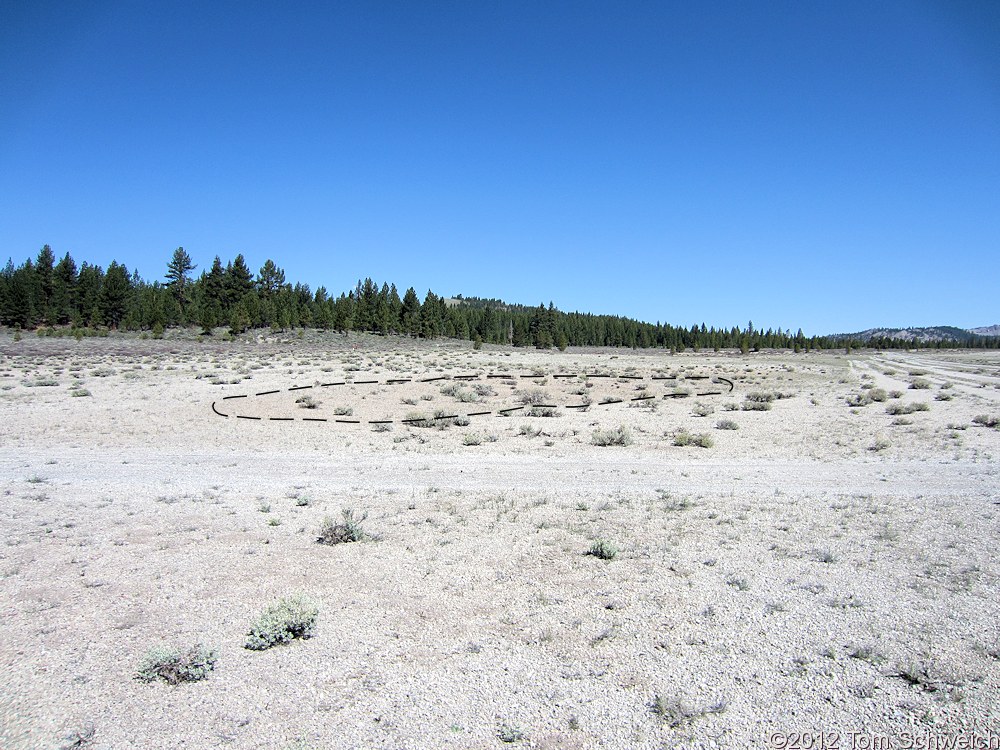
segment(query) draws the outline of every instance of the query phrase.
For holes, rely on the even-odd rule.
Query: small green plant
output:
[[[589,555],[596,557],[600,559],[609,561],[615,559],[619,553],[618,547],[612,543],[605,540],[598,539],[594,541],[587,553]]]
[[[75,750],[89,746],[95,736],[95,727],[90,721],[84,723],[64,736],[62,744],[59,746],[59,750]]]
[[[1000,417],[993,415],[979,414],[972,419],[973,423],[987,427],[994,428],[1000,427]]]
[[[593,432],[591,440],[592,444],[596,446],[630,446],[633,442],[631,434],[628,428],[623,425],[615,429],[604,430],[598,429]]]
[[[216,652],[198,643],[186,651],[163,645],[150,649],[141,660],[136,674],[137,678],[148,683],[160,678],[169,684],[176,685],[182,682],[191,682],[205,679],[214,668],[217,657]]]
[[[353,416],[353,408],[341,406],[334,407],[334,414],[338,416]]]
[[[874,645],[870,644],[863,644],[853,647],[849,655],[852,658],[867,662],[874,665],[885,661],[885,657],[880,653]]]
[[[310,395],[305,395],[296,399],[295,403],[299,405],[300,408],[311,409],[316,409],[321,404]]]
[[[328,515],[321,524],[317,541],[322,544],[333,545],[344,543],[364,541],[367,537],[362,525],[367,518],[366,512],[360,518],[355,517],[353,509],[342,509],[342,520],[336,521]]]
[[[690,706],[678,698],[669,699],[658,694],[650,705],[651,711],[672,728],[678,728],[709,714],[724,712],[727,708],[728,704],[726,700],[721,700],[715,703],[701,707]]]
[[[468,433],[463,436],[463,445],[468,446],[478,446],[482,444],[483,440],[479,434],[475,433]]]
[[[78,387],[71,390],[70,393],[72,397],[89,397],[93,394],[87,389]]]
[[[822,563],[829,564],[835,563],[837,559],[836,555],[831,551],[827,549],[816,549],[813,553],[816,560]]]
[[[910,382],[909,389],[928,389],[932,386],[930,382],[922,378],[916,378]]]
[[[747,591],[750,587],[750,583],[746,578],[731,574],[726,579],[726,584],[740,591]]]
[[[722,419],[717,422],[716,428],[722,430],[739,430],[738,424],[734,421],[730,419]]]
[[[252,624],[244,647],[251,650],[265,650],[279,644],[286,644],[297,638],[305,639],[312,636],[319,611],[317,605],[309,598],[303,594],[296,594],[287,598],[283,598],[267,607]]]
[[[497,733],[497,737],[501,742],[509,744],[519,742],[525,739],[525,734],[521,729],[514,725],[506,723],[503,723],[498,726]]]

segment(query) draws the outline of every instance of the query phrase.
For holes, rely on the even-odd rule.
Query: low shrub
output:
[[[525,416],[532,417],[546,417],[546,418],[558,416],[556,407],[551,406],[536,406],[526,409]]]
[[[352,509],[342,509],[342,521],[336,521],[328,516],[321,523],[317,542],[329,545],[363,541],[368,537],[362,525],[368,514],[363,514],[360,518],[356,518]]]
[[[921,402],[914,402],[916,403],[904,404],[890,404],[886,409],[886,413],[890,415],[900,415],[911,414],[920,411],[929,411],[929,405]]]
[[[1000,427],[1000,416],[981,414],[974,417],[972,421],[973,423],[992,428]]]
[[[716,428],[722,430],[739,430],[738,424],[734,421],[730,419],[722,419],[717,422]]]
[[[674,436],[673,445],[682,447],[692,445],[704,448],[708,448],[712,447],[714,443],[710,435],[706,433],[698,434],[692,434],[683,429]]]
[[[745,411],[766,411],[771,410],[774,398],[774,394],[765,392],[751,392],[746,395],[742,408]]]
[[[251,650],[265,650],[279,644],[286,644],[297,638],[308,638],[312,636],[319,611],[315,603],[303,594],[297,594],[290,597],[283,598],[267,607],[252,624],[244,647]]]
[[[596,446],[627,446],[631,445],[633,441],[630,430],[626,426],[621,426],[615,429],[603,430],[598,429],[593,432],[591,440],[592,444]]]
[[[705,417],[715,412],[714,407],[697,401],[692,411],[695,416],[701,417]]]
[[[870,451],[877,452],[890,448],[892,444],[890,440],[882,436],[880,436],[875,439],[873,443],[869,448]]]
[[[587,554],[603,560],[614,560],[619,553],[618,547],[608,541],[599,539],[594,541],[587,553]]]
[[[874,399],[872,399],[869,392],[867,391],[859,394],[851,394],[846,397],[846,400],[849,406],[853,408],[867,406],[873,403]]]
[[[214,668],[217,657],[216,651],[198,644],[185,651],[172,647],[163,645],[152,648],[143,656],[135,677],[149,683],[159,678],[171,685],[176,685],[182,682],[192,682],[205,679]]]

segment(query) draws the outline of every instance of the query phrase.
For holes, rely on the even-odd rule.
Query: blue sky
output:
[[[1000,323],[1000,4],[993,2],[740,2],[521,2],[462,0],[451,2],[61,2],[0,0],[0,255],[20,263],[43,245],[104,266],[114,258],[148,278],[161,278],[174,247],[185,246],[201,269],[242,252],[255,270],[270,256],[285,268],[287,277],[340,292],[364,276],[447,295],[458,293],[675,323],[803,328],[808,335],[884,326]]]

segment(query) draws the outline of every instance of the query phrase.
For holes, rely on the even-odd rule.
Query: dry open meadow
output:
[[[824,747],[915,747],[956,738],[1000,743],[1000,352],[770,353],[514,350],[458,343],[310,333],[230,342],[215,340],[0,338],[0,744],[1,748],[493,748],[821,747],[796,733],[823,733]],[[245,648],[251,626],[268,604],[301,594],[318,609],[310,636],[262,650]],[[203,663],[177,686],[157,677],[143,661],[154,647],[191,648],[201,643]]]

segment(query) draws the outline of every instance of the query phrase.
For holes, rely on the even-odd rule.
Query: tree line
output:
[[[805,336],[801,330],[756,329],[751,321],[745,328],[713,328],[701,323],[687,327],[640,321],[624,317],[560,311],[551,303],[534,307],[472,297],[443,298],[428,290],[422,300],[412,286],[401,295],[394,284],[379,284],[368,278],[335,296],[322,286],[313,291],[308,284],[287,282],[283,271],[271,258],[254,274],[241,254],[224,264],[217,255],[208,269],[195,276],[196,265],[181,246],[171,254],[163,280],[148,281],[115,260],[106,268],[85,262],[78,265],[68,252],[59,260],[47,244],[33,258],[16,267],[10,259],[0,273],[0,324],[21,329],[68,327],[79,330],[104,328],[161,333],[171,327],[198,325],[207,336],[224,326],[234,336],[259,327],[280,330],[309,327],[344,332],[357,331],[427,338],[445,337],[521,347],[605,346],[639,348],[659,347],[675,351],[710,349],[792,349],[871,348],[964,347],[998,348],[1000,337],[975,336],[968,341],[913,342],[883,337],[863,341],[834,336]]]

